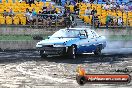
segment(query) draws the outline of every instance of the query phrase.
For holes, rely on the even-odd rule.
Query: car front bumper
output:
[[[43,50],[44,52],[44,54],[51,55],[62,55],[66,53],[66,47],[37,47],[36,49],[39,51]]]

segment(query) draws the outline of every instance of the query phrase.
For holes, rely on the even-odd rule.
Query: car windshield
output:
[[[60,37],[69,38],[77,38],[79,35],[80,34],[79,30],[75,30],[71,29],[70,30],[62,29],[54,33],[51,37],[52,38]]]

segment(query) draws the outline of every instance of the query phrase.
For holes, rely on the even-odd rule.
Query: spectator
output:
[[[50,14],[51,10],[51,8],[49,7],[46,8],[46,13],[49,14]]]
[[[64,14],[62,10],[60,10],[60,12],[59,10],[57,14],[60,16],[63,16]]]
[[[120,9],[122,12],[125,8],[125,4],[123,2],[120,6],[119,4],[120,8]]]
[[[114,2],[110,4],[110,9],[112,10],[116,8],[116,5],[114,3]]]
[[[25,15],[27,19],[27,21],[29,21],[30,13],[28,8],[26,8],[26,12]]]
[[[68,16],[70,17],[70,21],[71,25],[69,25],[73,27],[75,23],[74,18],[75,17],[71,14]]]
[[[46,18],[43,18],[43,27],[46,27],[47,26],[47,22]]]
[[[110,15],[107,15],[106,18],[106,27],[108,30],[109,23],[111,19]]]
[[[35,4],[34,0],[29,0],[28,2],[31,7],[31,4]]]
[[[125,11],[128,11],[129,10],[129,6],[127,5],[125,5]]]
[[[47,19],[47,27],[50,27],[51,28],[52,21],[50,17],[50,15]]]
[[[75,7],[76,3],[74,0],[71,0],[70,4],[71,2],[71,5],[74,5]]]
[[[4,17],[8,16],[8,12],[5,10],[4,9],[3,15]]]
[[[110,3],[113,3],[115,1],[113,0],[109,0]]]
[[[38,17],[38,22],[42,22],[43,21],[43,17],[40,15],[42,14],[40,10],[37,17]]]
[[[64,14],[65,13],[66,15],[66,13],[70,14],[70,9],[71,8],[67,7],[66,6]]]
[[[11,8],[8,14],[11,18],[12,17],[15,15],[12,9],[13,8]]]
[[[123,22],[121,17],[119,17],[118,20],[118,26],[122,26],[122,22]]]
[[[48,7],[48,10],[51,11],[52,9],[52,4],[50,3]]]
[[[30,10],[29,13],[28,22],[31,24],[33,21],[32,12]]]
[[[34,23],[37,17],[37,14],[34,8],[32,9],[32,13],[33,23]]]
[[[116,17],[113,17],[113,24],[112,22],[113,26],[114,28],[117,24],[117,20]]]
[[[99,20],[98,15],[95,13],[96,14],[92,15],[92,20],[91,21],[92,25],[96,26],[98,28],[100,23]]]
[[[95,15],[93,14],[97,13],[97,9],[96,11],[94,7],[92,11],[91,10],[91,15]]]
[[[32,12],[32,16],[36,16],[37,14],[37,13],[33,7]]]
[[[96,0],[90,0],[90,3],[92,3]]]
[[[116,4],[116,9],[119,10],[120,8],[119,4],[117,2]]]
[[[95,14],[94,17],[95,26],[98,28],[99,28],[100,22],[97,14]]]
[[[64,18],[65,25],[68,29],[71,25],[71,22],[69,13],[67,13],[65,19]]]
[[[47,7],[43,7],[42,10],[42,14],[47,14]]]
[[[61,0],[57,0],[57,4],[60,5],[61,5]]]
[[[55,8],[51,10],[51,14],[57,14],[56,8]]]
[[[64,25],[64,17],[62,16],[61,15],[59,21],[60,25]]]
[[[103,9],[108,10],[109,10],[110,7],[108,3],[106,3],[105,5],[104,3]]]
[[[87,7],[86,11],[85,9],[85,15],[91,15],[91,11],[90,7]]]
[[[79,4],[77,4],[74,6],[74,10],[75,14],[77,14],[78,16],[79,12]]]

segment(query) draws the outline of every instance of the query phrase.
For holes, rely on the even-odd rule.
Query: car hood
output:
[[[59,44],[63,44],[70,41],[75,41],[79,39],[80,38],[52,38],[50,39],[46,39],[39,42],[36,44],[48,45]]]

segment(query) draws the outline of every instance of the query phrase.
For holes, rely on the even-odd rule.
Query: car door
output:
[[[78,47],[77,51],[78,53],[82,53],[87,52],[87,44],[88,46],[87,37],[88,39],[87,32],[85,30],[81,30],[79,36],[80,38]]]
[[[97,36],[95,32],[92,30],[88,30],[87,33],[88,36],[87,41],[88,42],[86,46],[87,46],[87,50],[85,51],[89,52],[93,52],[96,48],[96,44],[98,40],[97,41]]]

